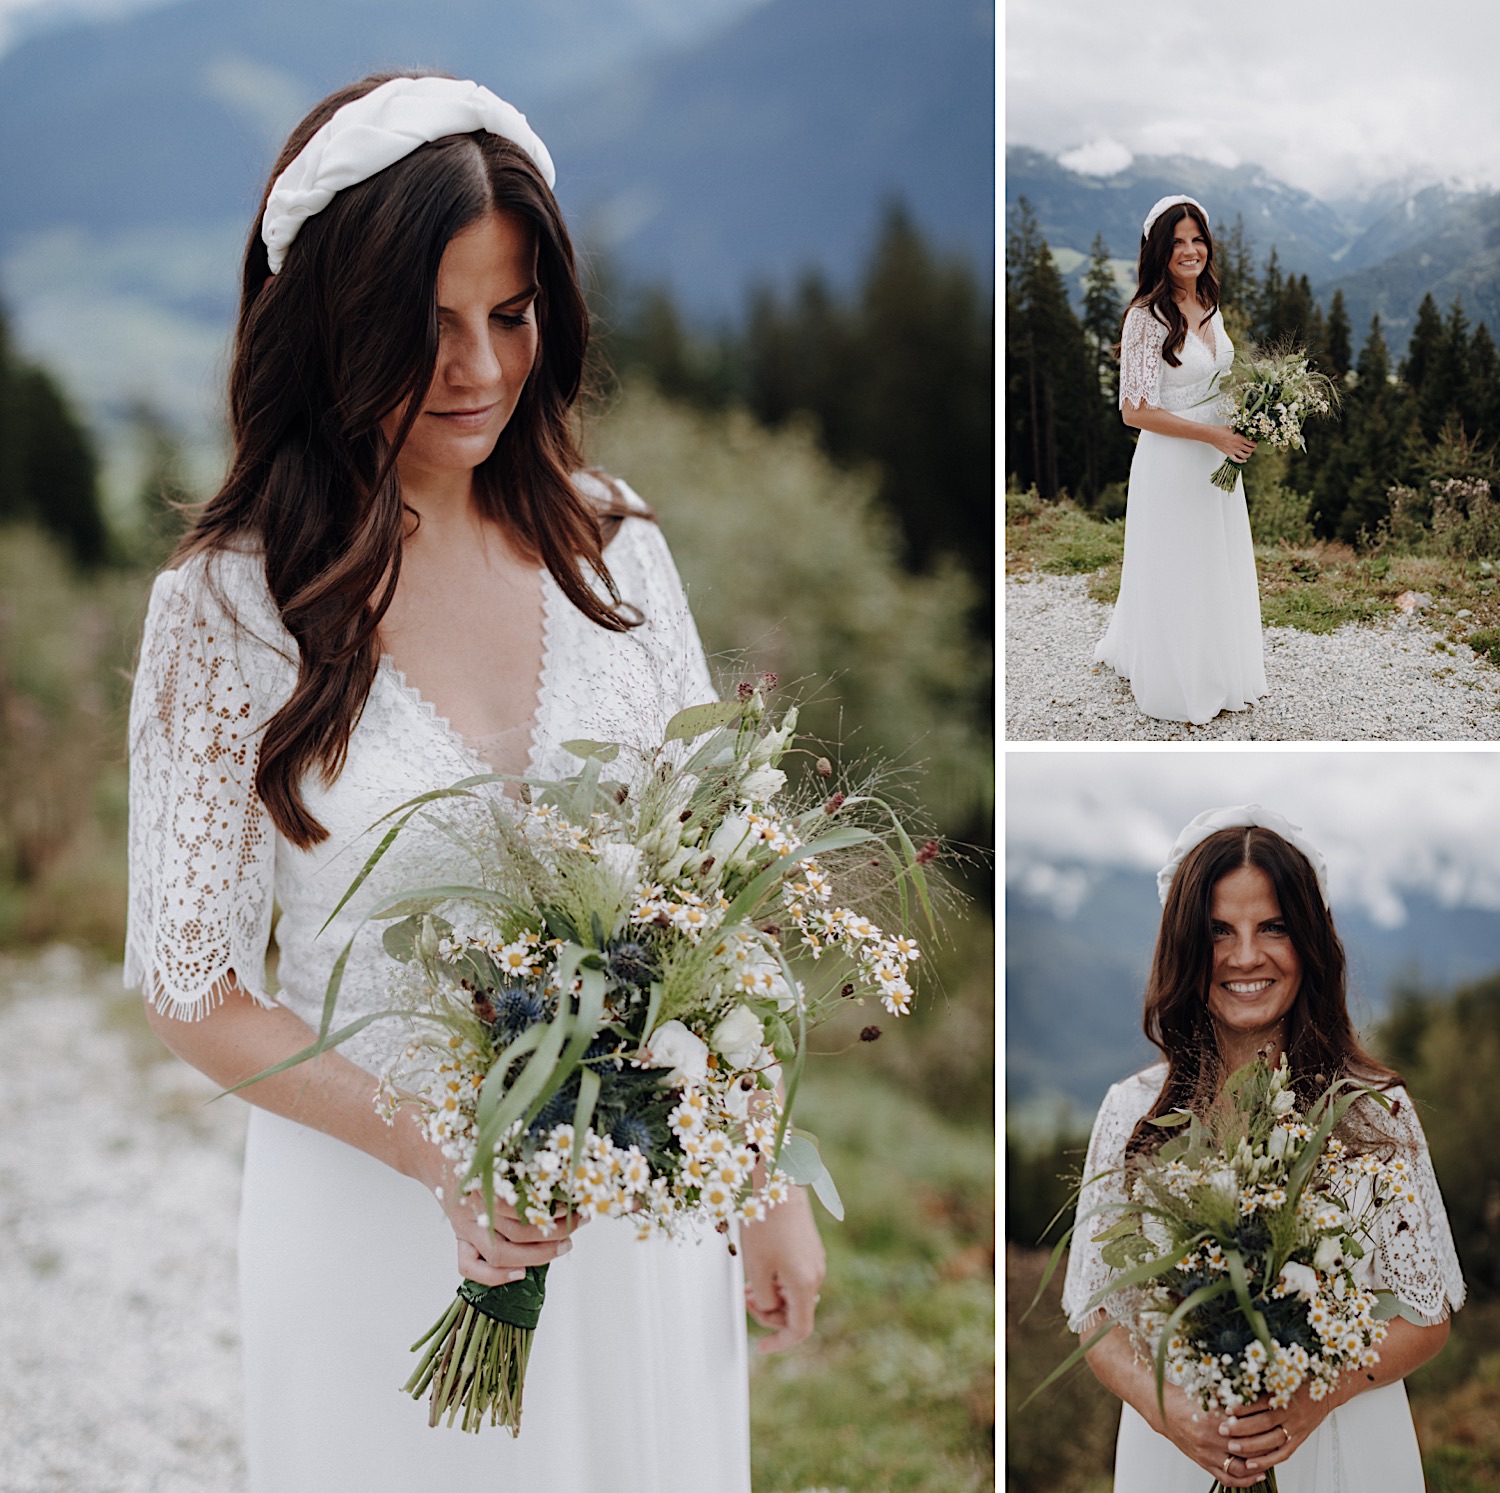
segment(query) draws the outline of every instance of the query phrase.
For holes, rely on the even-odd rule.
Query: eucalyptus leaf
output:
[[[811,1186],[819,1199],[830,1214],[841,1222],[844,1217],[844,1209],[835,1185],[813,1139],[805,1134],[796,1134],[785,1137],[777,1164],[794,1184]]]
[[[409,917],[391,925],[382,932],[382,944],[387,954],[394,959],[404,963],[413,961],[416,956],[416,939],[420,926],[420,920],[414,917]]]
[[[609,763],[615,760],[620,750],[620,743],[604,743],[581,738],[562,742],[562,749],[577,757],[586,759],[591,758],[603,763]]]
[[[744,712],[744,704],[737,702],[712,702],[682,709],[668,721],[663,742],[689,740],[729,724],[741,718]]]

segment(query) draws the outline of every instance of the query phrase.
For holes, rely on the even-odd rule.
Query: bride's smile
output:
[[[1211,912],[1213,947],[1208,1006],[1222,1037],[1237,1047],[1247,1039],[1252,1045],[1272,1035],[1295,1001],[1301,981],[1301,961],[1287,930],[1271,879],[1256,866],[1242,866],[1224,876],[1214,887]]]
[[[1175,229],[1169,265],[1169,272],[1178,289],[1190,296],[1196,295],[1198,277],[1207,261],[1208,247],[1201,229],[1191,216],[1184,216]]]

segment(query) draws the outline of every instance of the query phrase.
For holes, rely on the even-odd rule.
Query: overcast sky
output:
[[[1227,163],[1255,162],[1289,183],[1326,197],[1406,174],[1500,185],[1500,8],[1490,0],[1259,0],[1241,8],[1179,0],[1009,0],[1005,7],[1006,141],[1070,155],[1075,170],[1119,170],[1133,154],[1183,153]]]
[[[1336,907],[1361,905],[1387,927],[1405,920],[1405,893],[1419,890],[1446,904],[1495,909],[1500,931],[1500,753],[1385,751],[1374,752],[1010,752],[1006,758],[1006,878],[1066,910],[1085,890],[1078,866],[1136,869],[1153,879],[1182,826],[1205,809],[1252,802],[1276,810],[1307,831],[1329,862],[1330,896]]]

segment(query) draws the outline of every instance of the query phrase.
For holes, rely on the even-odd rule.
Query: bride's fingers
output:
[[[478,1257],[491,1265],[514,1268],[547,1263],[572,1250],[572,1240],[560,1234],[555,1234],[549,1239],[539,1238],[532,1241],[513,1241],[483,1228],[476,1223],[461,1221],[455,1224],[455,1232],[460,1241],[474,1249]]]
[[[481,1285],[494,1286],[510,1284],[525,1278],[525,1269],[511,1266],[500,1266],[486,1262],[471,1243],[460,1238],[457,1249],[459,1274],[465,1279],[472,1280]]]

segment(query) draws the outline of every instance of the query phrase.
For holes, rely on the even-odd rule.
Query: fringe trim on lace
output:
[[[241,991],[261,1008],[272,1009],[281,1004],[257,985],[246,984],[232,967],[226,967],[191,991],[174,991],[167,988],[156,973],[148,974],[151,964],[134,947],[127,947],[122,983],[128,988],[139,988],[146,1002],[161,1015],[173,1020],[198,1021],[223,1004],[226,997],[225,980],[233,974]]]

